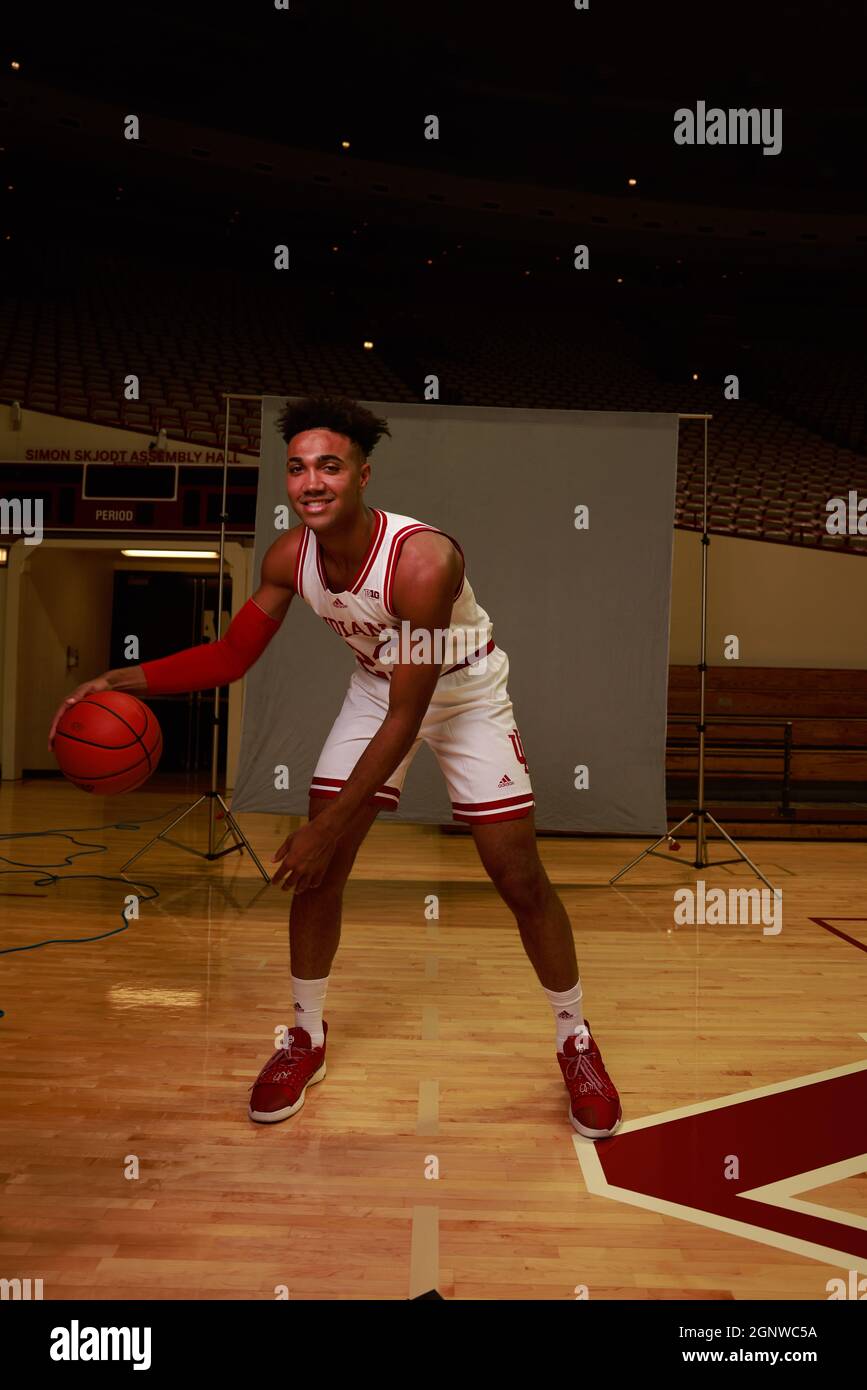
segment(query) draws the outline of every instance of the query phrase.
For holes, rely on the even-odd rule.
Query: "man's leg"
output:
[[[472,832],[483,866],[505,902],[516,917],[523,945],[543,988],[557,992],[570,991],[578,979],[578,968],[571,925],[563,904],[551,884],[538,853],[533,814],[521,818],[493,823],[472,825]]]
[[[340,937],[343,890],[360,846],[381,807],[363,805],[340,838],[321,885],[293,894],[290,915],[290,958],[292,976],[306,980],[321,980],[329,975]],[[310,797],[309,816],[312,820],[329,806],[331,799]]]
[[[471,826],[484,867],[518,921],[522,942],[552,1007],[556,1029],[558,1061],[569,1092],[571,1124],[586,1138],[599,1139],[613,1135],[623,1117],[620,1101],[594,1039],[590,1035],[583,1017],[582,991],[569,918],[539,859],[532,814],[521,819]]]
[[[290,946],[295,1030],[270,1058],[254,1083],[249,1108],[251,1120],[271,1124],[288,1118],[302,1107],[307,1087],[325,1077],[323,1010],[331,964],[339,943],[343,889],[359,847],[380,808],[376,806],[362,806],[338,842],[320,886],[293,893],[290,915]],[[328,797],[310,798],[310,819],[324,811],[329,803]],[[301,1028],[308,1034],[309,1045],[299,1035]]]

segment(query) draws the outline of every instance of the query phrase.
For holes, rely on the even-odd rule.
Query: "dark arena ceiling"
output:
[[[24,6],[5,23],[0,71],[4,275],[23,273],[52,288],[76,278],[79,256],[128,256],[230,272],[237,280],[267,274],[274,244],[290,243],[297,271],[343,290],[372,295],[386,321],[389,303],[423,305],[514,303],[516,316],[555,312],[573,317],[578,332],[583,314],[615,313],[641,332],[696,335],[775,331],[855,339],[863,315],[867,237],[864,182],[863,9],[862,4],[616,4],[595,0],[582,12],[569,0],[526,5],[290,2],[281,10],[270,2],[217,7],[138,3],[118,7]],[[755,146],[676,145],[674,112],[702,101],[709,107],[781,110],[782,149],[770,156]],[[578,243],[591,247],[594,275],[576,277],[571,254]],[[139,116],[140,140],[123,139],[124,116]],[[439,140],[425,139],[425,119],[439,120]]]

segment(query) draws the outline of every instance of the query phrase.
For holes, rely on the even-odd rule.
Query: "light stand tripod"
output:
[[[162,840],[208,861],[213,861],[231,853],[246,848],[265,881],[270,883],[270,878],[217,788],[220,723],[220,687],[214,688],[211,771],[211,789],[203,794],[125,863],[121,869],[122,874],[158,841]],[[221,510],[220,515],[219,571],[216,627],[218,639],[222,610],[225,534],[228,515],[226,511],[230,404],[231,399],[262,399],[257,396],[237,396],[232,393],[223,393],[225,401],[225,423]],[[209,810],[208,851],[202,851],[169,838],[168,831],[197,809],[203,802],[207,802]],[[218,842],[215,843],[217,803],[222,810],[225,820],[225,828]],[[230,832],[234,837],[234,843],[222,849],[218,847]]]
[[[697,805],[671,831],[667,831],[609,880],[611,886],[648,855],[658,854],[657,847],[672,838],[679,829],[691,822],[695,822],[695,853],[694,868],[699,869],[719,864],[745,862],[774,894],[778,892],[731,836],[723,828],[705,807],[705,722],[707,655],[707,574],[710,539],[708,527],[708,421],[711,417],[705,414],[681,414],[679,420],[704,420],[703,499],[701,569],[701,650],[698,668],[700,675],[699,754],[697,792]],[[706,823],[710,823],[736,852],[737,859],[710,861],[708,857]]]

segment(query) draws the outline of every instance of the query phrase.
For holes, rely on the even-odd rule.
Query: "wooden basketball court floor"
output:
[[[612,889],[607,880],[647,842],[540,837],[541,855],[573,921],[587,1014],[624,1104],[624,1126],[615,1138],[593,1146],[570,1127],[549,1007],[522,949],[514,920],[483,873],[471,839],[378,820],[359,854],[345,897],[343,934],[328,995],[328,1076],[293,1119],[270,1127],[248,1121],[248,1088],[274,1047],[275,1029],[293,1022],[287,967],[289,894],[262,883],[246,853],[211,864],[162,843],[132,866],[129,884],[78,875],[111,875],[191,797],[169,793],[155,781],[127,798],[95,799],[55,781],[2,784],[0,834],[126,823],[139,828],[75,832],[90,854],[54,835],[2,840],[2,948],[114,931],[130,891],[141,895],[140,918],[108,938],[0,956],[0,1278],[41,1279],[44,1299],[408,1299],[435,1287],[447,1299],[827,1299],[833,1279],[848,1285],[867,1274],[867,850],[863,843],[754,843],[756,861],[783,890],[783,931],[769,937],[756,924],[675,926],[673,891],[702,877],[709,886],[760,886],[744,866],[691,869],[690,849],[646,861]],[[244,814],[238,819],[265,863],[297,819]],[[207,816],[201,808],[173,836],[204,848]],[[439,919],[425,915],[436,894]]]

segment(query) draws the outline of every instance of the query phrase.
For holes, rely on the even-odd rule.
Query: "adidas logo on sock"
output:
[[[501,788],[514,785],[513,781],[508,774],[504,774],[498,784],[498,788]]]
[[[568,1011],[564,1010],[557,1016],[561,1019],[568,1019],[574,1016]]]

